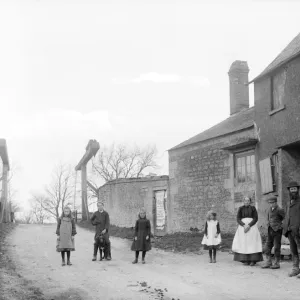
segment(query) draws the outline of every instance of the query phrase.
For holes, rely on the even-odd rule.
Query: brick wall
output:
[[[117,181],[108,182],[100,188],[100,194],[99,192],[100,199],[105,202],[105,209],[109,212],[111,223],[121,227],[134,227],[140,208],[144,207],[147,212],[147,217],[151,222],[153,230],[153,202],[154,190],[168,189],[168,176],[156,176],[150,178],[128,179],[121,179]]]
[[[219,217],[223,232],[233,232],[237,229],[236,216],[237,208],[242,205],[243,197],[247,194],[255,192],[255,184],[240,186],[235,183],[234,174],[234,157],[232,152],[221,150],[221,148],[227,145],[249,137],[254,137],[253,129],[249,129],[244,131],[220,138],[200,143],[198,145],[188,146],[170,151],[169,156],[170,179],[169,184],[169,225],[170,231],[189,231],[190,227],[202,229],[205,222],[205,216],[208,210],[212,208],[216,211]]]

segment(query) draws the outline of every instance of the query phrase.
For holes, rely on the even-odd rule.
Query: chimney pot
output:
[[[249,92],[248,79],[249,69],[248,65],[246,61],[240,61],[238,60],[233,62],[228,72],[229,76],[230,86],[230,115],[237,113],[245,109],[249,108]]]

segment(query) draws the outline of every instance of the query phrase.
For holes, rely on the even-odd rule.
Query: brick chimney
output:
[[[230,88],[230,115],[240,112],[242,109],[249,108],[249,97],[248,76],[249,70],[248,65],[246,61],[240,61],[238,60],[233,62],[228,73],[229,74]]]

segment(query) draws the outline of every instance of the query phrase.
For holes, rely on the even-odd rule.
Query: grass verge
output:
[[[33,286],[32,282],[27,280],[21,276],[18,272],[16,265],[11,256],[9,249],[11,247],[8,242],[8,238],[13,231],[18,225],[11,223],[0,223],[0,284],[0,300],[45,300],[43,293],[37,288]]]

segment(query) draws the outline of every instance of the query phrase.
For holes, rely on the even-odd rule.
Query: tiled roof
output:
[[[265,76],[276,69],[283,65],[297,56],[300,55],[300,32],[287,46],[273,61],[264,71],[250,82],[250,83],[255,81]]]
[[[173,150],[193,144],[228,134],[244,129],[254,126],[254,107],[251,107],[231,116],[223,121],[214,126],[195,136],[178,145],[174,147],[169,150]]]

